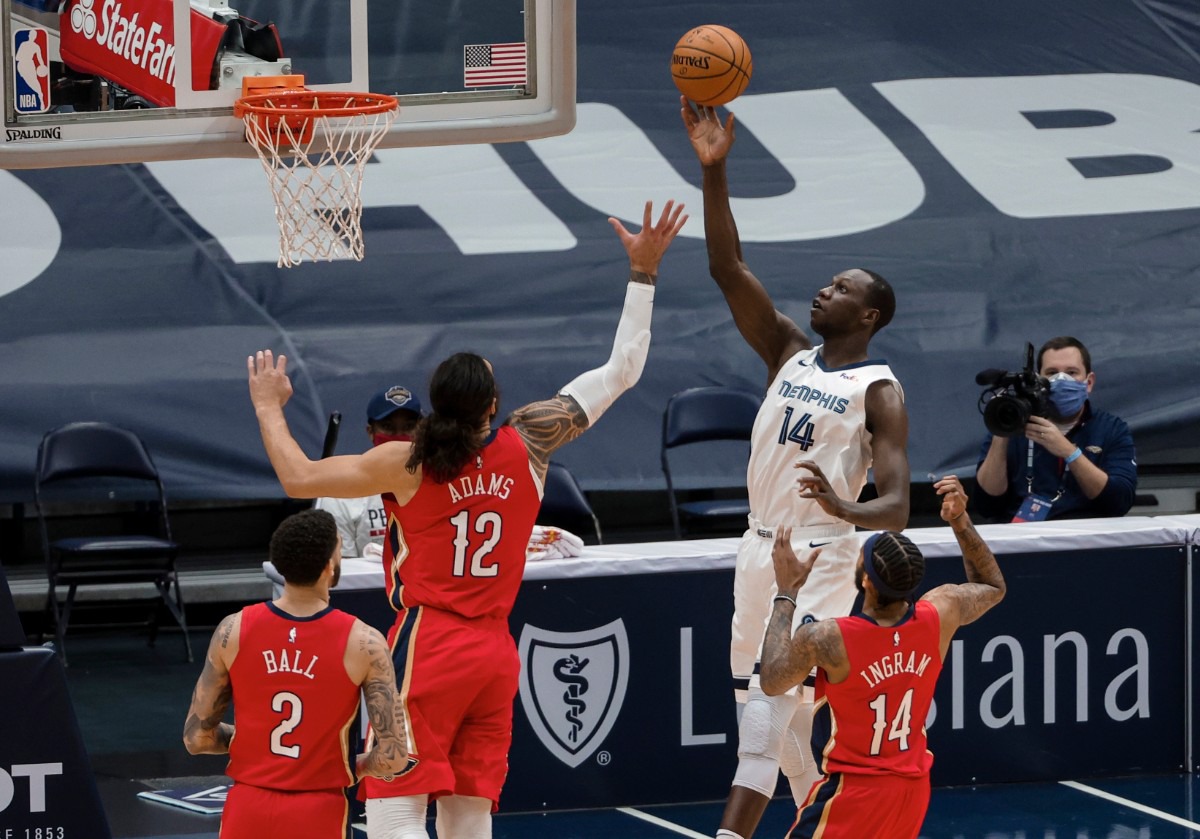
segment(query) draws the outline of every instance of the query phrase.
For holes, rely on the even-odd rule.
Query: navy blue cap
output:
[[[413,392],[404,386],[397,385],[388,388],[374,395],[369,402],[367,412],[368,422],[382,421],[400,409],[410,411],[420,416],[422,412],[421,402]]]

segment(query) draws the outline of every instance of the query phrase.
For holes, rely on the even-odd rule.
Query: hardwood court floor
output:
[[[1158,776],[1089,782],[1084,789],[1062,784],[1027,784],[935,789],[921,839],[1197,839],[1200,829],[1192,806],[1197,782],[1188,776]],[[718,802],[639,808],[500,815],[494,820],[494,839],[669,839],[680,836],[702,839],[712,836],[723,806]],[[187,814],[132,798],[134,792],[111,786],[102,792],[116,839],[217,839],[217,817]],[[782,798],[771,804],[757,835],[761,837],[782,837],[790,825],[791,807]],[[119,832],[120,825],[129,825],[132,832]]]

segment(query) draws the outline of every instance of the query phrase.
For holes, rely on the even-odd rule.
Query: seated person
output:
[[[342,557],[381,556],[386,527],[386,518],[381,497],[375,496],[367,498],[318,498],[314,507],[327,511],[334,517],[340,538]],[[396,385],[374,395],[368,404],[366,431],[374,446],[390,441],[409,441],[422,414],[422,405],[417,396],[407,387]]]
[[[1088,350],[1078,339],[1067,336],[1050,339],[1039,350],[1036,365],[1039,374],[1049,380],[1052,417],[1031,416],[1021,433],[1008,437],[992,436],[983,444],[976,474],[976,508],[981,515],[1001,522],[1072,518],[1124,516],[1132,506],[1137,482],[1135,452],[1131,431],[1122,419],[1091,407],[1089,396],[1096,382]]]

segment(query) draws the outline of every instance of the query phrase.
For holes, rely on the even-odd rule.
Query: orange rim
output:
[[[384,94],[335,91],[281,90],[242,97],[235,102],[235,116],[242,117],[247,113],[270,117],[296,117],[300,118],[333,117],[344,117],[382,113],[397,108],[399,103],[396,97]]]

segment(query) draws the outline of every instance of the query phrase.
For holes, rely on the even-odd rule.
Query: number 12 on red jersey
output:
[[[485,511],[477,516],[472,527],[470,510],[463,510],[449,520],[455,527],[453,577],[494,577],[499,575],[499,565],[495,562],[486,565],[484,561],[500,540],[502,531],[502,520],[500,514],[492,511]],[[484,541],[475,549],[470,558],[470,568],[467,567],[467,554],[470,547],[470,537],[472,532],[484,536]]]

